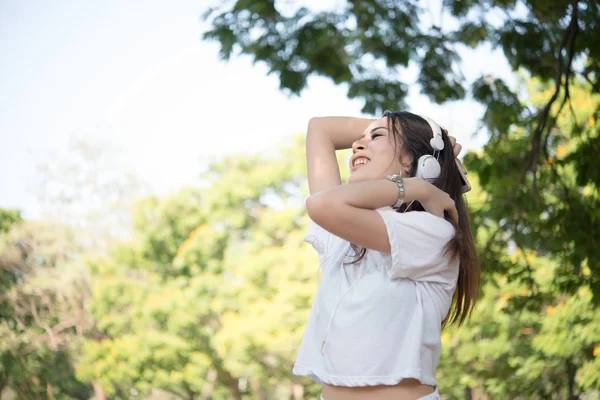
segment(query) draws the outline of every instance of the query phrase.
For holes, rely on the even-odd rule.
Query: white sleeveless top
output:
[[[294,375],[309,376],[316,382],[340,386],[394,385],[406,378],[414,378],[427,385],[438,386],[433,376],[441,353],[440,325],[449,311],[458,276],[459,259],[452,261],[450,254],[444,254],[444,247],[454,235],[454,227],[445,220],[426,212],[400,213],[390,209],[377,211],[385,223],[391,248],[391,255],[368,249],[359,263],[342,266],[342,262],[352,262],[354,253],[349,242],[330,233],[311,221],[304,241],[310,243],[318,252],[323,273],[293,369]]]

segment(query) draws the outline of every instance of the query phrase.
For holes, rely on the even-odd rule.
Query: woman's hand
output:
[[[413,179],[417,180],[414,183],[410,181],[410,187],[415,183],[419,186],[417,191],[412,193],[418,194],[416,200],[420,202],[420,203],[426,211],[441,218],[445,218],[447,214],[450,219],[455,223],[458,223],[458,213],[453,199],[448,194],[427,181],[417,178],[407,178],[406,180]]]
[[[451,143],[454,156],[456,159],[457,164],[464,174],[467,175],[468,172],[467,172],[462,163],[458,158],[459,155],[462,149],[462,146],[457,142],[456,138],[452,136],[448,136]]]
[[[445,192],[426,181],[414,177],[412,178],[405,178],[404,181],[406,192],[405,199],[405,203],[415,200],[420,202],[424,209],[428,212],[444,219],[447,215],[454,223],[458,223],[458,213],[453,199]],[[456,159],[458,165],[466,176],[466,170],[458,158],[457,158],[461,151],[462,147],[453,136],[448,136],[452,146],[453,154]]]

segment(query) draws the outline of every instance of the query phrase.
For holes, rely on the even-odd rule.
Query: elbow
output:
[[[332,233],[337,231],[337,226],[348,214],[350,207],[331,193],[326,191],[327,192],[320,192],[309,196],[306,201],[306,207],[307,213],[312,221],[328,231]]]
[[[319,130],[321,125],[321,121],[323,120],[323,117],[311,117],[308,123],[307,131],[307,135],[314,131]]]
[[[306,209],[307,213],[311,219],[312,220],[314,221],[316,216],[317,216],[319,207],[319,202],[320,202],[317,194],[313,194],[308,197],[306,201]]]
[[[307,213],[311,219],[313,221],[322,226],[323,220],[327,210],[331,209],[331,206],[328,205],[329,201],[327,197],[322,193],[316,193],[308,197],[306,201],[306,207]]]

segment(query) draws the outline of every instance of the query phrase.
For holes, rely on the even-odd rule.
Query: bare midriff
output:
[[[323,394],[324,400],[416,400],[434,392],[435,388],[432,386],[421,384],[417,379],[404,379],[399,384],[392,386],[386,386],[348,387],[334,386],[326,384],[323,385]]]

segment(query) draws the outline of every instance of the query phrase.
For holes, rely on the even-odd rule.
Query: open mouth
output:
[[[364,157],[359,157],[353,161],[352,168],[355,169],[356,169],[369,163],[370,161],[368,158]]]

